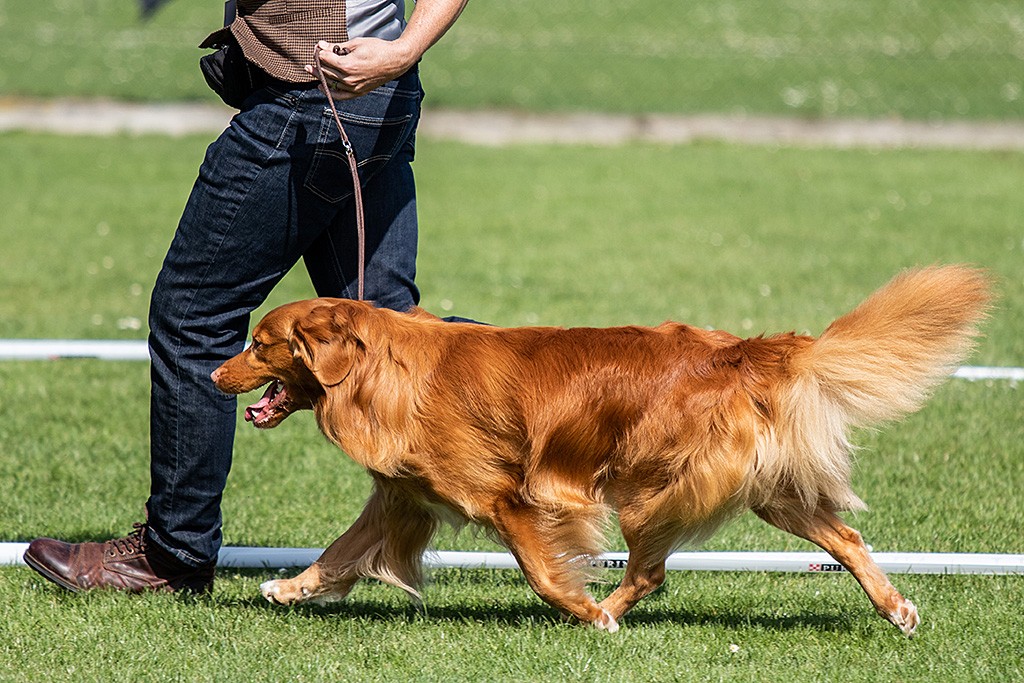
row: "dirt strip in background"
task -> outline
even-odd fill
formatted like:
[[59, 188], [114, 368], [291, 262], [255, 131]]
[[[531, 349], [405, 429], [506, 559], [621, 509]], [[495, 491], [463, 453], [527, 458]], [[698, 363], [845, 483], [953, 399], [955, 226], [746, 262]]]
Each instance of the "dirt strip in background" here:
[[[699, 140], [815, 147], [933, 148], [1024, 151], [1024, 121], [989, 122], [965, 121], [924, 122], [889, 119], [875, 120], [818, 120], [776, 117], [716, 115], [624, 115], [589, 113], [535, 113], [504, 111], [467, 111], [426, 109], [418, 132], [423, 137], [492, 146], [523, 144], [577, 144], [606, 146], [640, 142], [667, 144], [683, 144]], [[193, 134], [216, 134], [226, 126], [234, 111], [221, 106], [197, 103], [144, 104], [94, 100], [29, 100], [0, 97], [0, 131], [36, 131], [77, 135], [164, 134], [174, 136]]]

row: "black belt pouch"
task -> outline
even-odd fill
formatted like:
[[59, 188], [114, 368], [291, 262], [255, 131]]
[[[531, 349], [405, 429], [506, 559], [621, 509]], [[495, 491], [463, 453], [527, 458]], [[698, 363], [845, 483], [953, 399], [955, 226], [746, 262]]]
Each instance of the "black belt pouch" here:
[[247, 97], [264, 85], [268, 79], [263, 71], [248, 62], [234, 37], [225, 31], [224, 45], [219, 46], [215, 51], [200, 58], [199, 66], [208, 85], [229, 106], [240, 109]]

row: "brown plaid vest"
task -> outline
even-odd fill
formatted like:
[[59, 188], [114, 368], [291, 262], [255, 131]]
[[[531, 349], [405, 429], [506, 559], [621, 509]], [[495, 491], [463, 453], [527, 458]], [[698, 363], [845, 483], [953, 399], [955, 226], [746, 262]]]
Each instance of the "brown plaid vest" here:
[[229, 32], [237, 41], [247, 59], [276, 79], [298, 83], [316, 80], [303, 70], [303, 66], [313, 63], [314, 48], [318, 41], [345, 42], [347, 38], [345, 0], [237, 0], [237, 12], [235, 18], [229, 25], [207, 37], [199, 47], [213, 47], [224, 42]]

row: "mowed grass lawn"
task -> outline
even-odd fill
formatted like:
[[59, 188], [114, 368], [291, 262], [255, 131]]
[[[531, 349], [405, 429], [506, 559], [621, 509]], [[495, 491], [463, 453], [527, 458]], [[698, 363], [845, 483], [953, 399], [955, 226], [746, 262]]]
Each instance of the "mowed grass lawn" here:
[[[692, 0], [682, 3], [633, 0], [586, 5], [570, 0], [520, 0], [514, 3], [471, 2], [450, 34], [430, 51], [422, 67], [431, 106], [634, 112], [740, 112], [811, 117], [858, 116], [928, 119], [1020, 119], [1023, 105], [1024, 5], [1020, 1], [960, 0], [953, 2], [907, 2], [903, 0], [861, 0], [855, 3], [826, 3], [819, 0], [750, 1]], [[0, 93], [12, 95], [107, 97], [150, 100], [214, 99], [197, 72], [198, 42], [221, 23], [221, 3], [208, 0], [173, 0], [147, 23], [139, 21], [134, 0], [14, 0], [0, 3]]]
[[[973, 363], [1022, 366], [1024, 155], [997, 153], [832, 151], [708, 145], [606, 149], [559, 147], [484, 149], [423, 141], [418, 153], [422, 241], [419, 280], [427, 309], [505, 324], [606, 325], [676, 319], [750, 335], [793, 329], [816, 333], [903, 267], [940, 262], [972, 262], [992, 271], [1000, 296]], [[1024, 633], [1017, 577], [895, 576], [894, 583], [922, 609], [920, 636], [910, 642], [877, 617], [851, 576], [678, 573], [627, 617], [615, 636], [561, 623], [514, 571], [436, 571], [420, 611], [393, 588], [362, 584], [346, 602], [329, 607], [273, 608], [259, 597], [257, 585], [276, 571], [222, 572], [211, 599], [64, 594], [23, 567], [0, 568], [0, 680], [742, 680], [746, 681], [1019, 680]], [[200, 138], [75, 138], [14, 134], [0, 140], [0, 337], [144, 338], [148, 294], [207, 141]], [[0, 539], [18, 541], [47, 533], [79, 541], [124, 534], [141, 516], [147, 489], [148, 370], [144, 362], [0, 362]], [[950, 381], [922, 411], [900, 424], [860, 435], [855, 487], [872, 509], [851, 519], [877, 551], [1022, 552], [1018, 524], [1024, 513], [1024, 405], [1018, 385], [1002, 382]], [[368, 478], [318, 434], [310, 414], [301, 414], [267, 434], [240, 427], [235, 462], [225, 499], [225, 539], [232, 545], [323, 547], [355, 518], [369, 489]], [[808, 546], [745, 515], [711, 542], [708, 549], [804, 550]], [[299, 267], [267, 305], [313, 295]], [[485, 538], [443, 533], [441, 548], [493, 549]], [[611, 571], [593, 590], [606, 595], [619, 574]]]

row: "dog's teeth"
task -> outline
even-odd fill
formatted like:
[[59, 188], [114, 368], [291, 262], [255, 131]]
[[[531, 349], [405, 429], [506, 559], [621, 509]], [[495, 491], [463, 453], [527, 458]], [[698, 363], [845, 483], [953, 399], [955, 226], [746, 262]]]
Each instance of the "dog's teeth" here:
[[285, 385], [282, 381], [278, 380], [275, 386], [275, 390], [278, 392], [283, 391], [285, 387]]

